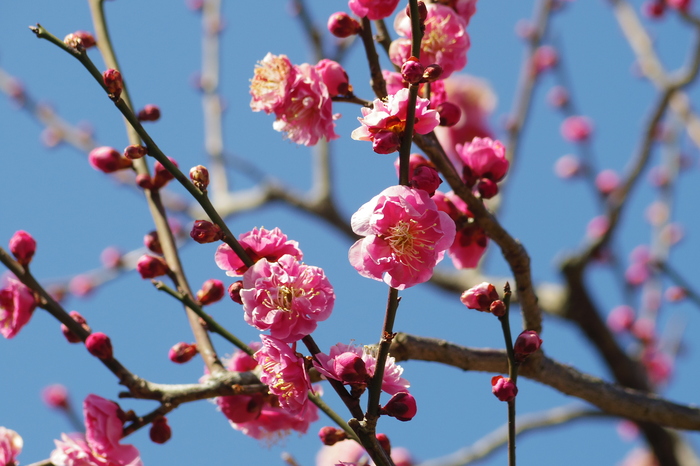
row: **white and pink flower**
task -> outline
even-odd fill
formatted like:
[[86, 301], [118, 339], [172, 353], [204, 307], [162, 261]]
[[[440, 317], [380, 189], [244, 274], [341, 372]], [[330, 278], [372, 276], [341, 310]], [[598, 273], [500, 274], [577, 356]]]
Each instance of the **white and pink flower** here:
[[277, 112], [284, 108], [289, 98], [289, 93], [291, 85], [295, 78], [297, 72], [286, 55], [274, 55], [269, 53], [256, 65], [253, 79], [251, 80], [250, 93], [252, 97], [250, 104], [252, 111], [263, 111], [268, 114]]

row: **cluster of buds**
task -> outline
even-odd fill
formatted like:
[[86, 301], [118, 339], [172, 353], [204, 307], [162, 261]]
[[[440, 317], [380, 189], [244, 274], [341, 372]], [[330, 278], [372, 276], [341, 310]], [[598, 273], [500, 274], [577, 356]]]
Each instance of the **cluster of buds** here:
[[439, 79], [442, 74], [443, 70], [441, 66], [437, 64], [432, 64], [424, 67], [420, 62], [418, 58], [412, 56], [401, 66], [401, 73], [403, 80], [410, 84], [430, 83]]
[[498, 317], [504, 316], [506, 312], [506, 308], [504, 303], [500, 298], [496, 290], [495, 286], [487, 282], [484, 282], [469, 289], [462, 293], [460, 300], [467, 308], [477, 310], [483, 312], [489, 312]]

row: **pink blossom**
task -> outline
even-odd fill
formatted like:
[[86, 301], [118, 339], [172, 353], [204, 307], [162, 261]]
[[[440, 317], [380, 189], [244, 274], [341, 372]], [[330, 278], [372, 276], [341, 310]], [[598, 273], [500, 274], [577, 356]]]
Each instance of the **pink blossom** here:
[[[298, 246], [298, 242], [292, 240], [288, 240], [286, 235], [277, 227], [272, 230], [260, 229], [255, 228], [251, 231], [243, 234], [238, 237], [239, 242], [245, 251], [254, 262], [264, 258], [271, 262], [276, 262], [281, 257], [286, 254], [291, 255], [298, 260], [302, 260], [303, 255]], [[233, 276], [241, 276], [249, 269], [227, 244], [221, 244], [217, 249], [215, 256], [215, 261], [219, 268], [227, 271], [226, 275]]]
[[455, 234], [454, 223], [447, 213], [438, 210], [436, 205], [425, 191], [404, 186], [392, 186], [383, 191], [361, 207], [352, 217], [351, 221], [353, 232], [365, 237], [357, 241], [350, 249], [349, 256], [350, 264], [364, 277], [385, 281], [389, 286], [399, 289], [404, 289], [426, 281], [431, 277], [435, 266], [444, 257], [444, 251], [452, 244]]
[[319, 72], [312, 66], [308, 64], [295, 65], [296, 74], [290, 85], [288, 99], [283, 106], [279, 107], [276, 111], [277, 120], [273, 123], [273, 127], [276, 131], [285, 132], [287, 137], [293, 142], [307, 146], [314, 146], [322, 137], [331, 140], [339, 138], [334, 129], [334, 121], [339, 116], [333, 114], [330, 94]]
[[[425, 23], [425, 30], [421, 45], [420, 61], [425, 66], [437, 63], [444, 70], [441, 76], [444, 80], [454, 72], [462, 70], [467, 62], [467, 52], [470, 46], [470, 39], [466, 30], [467, 22], [451, 8], [437, 3], [426, 3], [428, 13]], [[392, 42], [389, 53], [392, 62], [400, 66], [411, 57], [411, 20], [403, 9], [397, 14], [394, 24], [395, 31], [402, 37]]]
[[673, 372], [673, 360], [668, 354], [653, 348], [651, 348], [644, 351], [642, 355], [642, 362], [647, 371], [647, 375], [652, 385], [657, 386], [664, 384], [668, 382]]
[[316, 70], [320, 75], [322, 80], [326, 86], [331, 97], [348, 94], [353, 89], [350, 85], [347, 73], [339, 63], [329, 59], [323, 59], [314, 66]]
[[353, 440], [348, 440], [350, 439], [337, 442], [333, 446], [324, 445], [318, 452], [316, 458], [316, 466], [335, 466], [341, 462], [340, 464], [346, 463], [353, 464], [357, 464], [363, 456], [366, 456], [366, 452], [362, 446]]
[[679, 302], [685, 299], [688, 294], [686, 289], [682, 287], [678, 286], [671, 286], [666, 289], [664, 293], [664, 297], [667, 301], [672, 302]]
[[86, 427], [86, 439], [93, 449], [101, 454], [112, 450], [118, 446], [122, 437], [123, 422], [120, 418], [120, 414], [121, 410], [118, 404], [114, 402], [93, 394], [89, 394], [85, 399], [83, 405], [83, 411]]
[[582, 170], [581, 161], [574, 155], [568, 154], [559, 158], [555, 163], [554, 170], [557, 176], [564, 179], [572, 178], [580, 174]]
[[[352, 139], [367, 141], [372, 141], [375, 152], [384, 154], [394, 152], [399, 149], [401, 136], [405, 130], [408, 108], [409, 90], [404, 88], [393, 95], [388, 96], [386, 102], [379, 99], [374, 100], [372, 109], [361, 107], [362, 118], [358, 118], [362, 126], [354, 130], [351, 135]], [[429, 100], [418, 97], [416, 103], [414, 130], [417, 134], [426, 134], [432, 131], [439, 123], [439, 116], [437, 112], [429, 109]], [[384, 144], [388, 137], [392, 141], [391, 145]]]
[[5, 280], [6, 284], [4, 288], [0, 289], [0, 332], [5, 338], [10, 339], [17, 335], [21, 328], [28, 323], [37, 305], [32, 291], [18, 280], [8, 275]]
[[17, 463], [16, 457], [21, 453], [23, 446], [23, 438], [13, 430], [0, 426], [0, 465], [13, 465]]
[[464, 201], [451, 191], [446, 194], [437, 191], [433, 197], [433, 199], [440, 210], [449, 214], [451, 218], [455, 221], [456, 225], [462, 225], [457, 230], [454, 240], [448, 251], [448, 255], [457, 269], [473, 268], [477, 266], [488, 245], [488, 238], [482, 228], [475, 223], [467, 219], [473, 216]]
[[582, 142], [588, 140], [593, 130], [592, 124], [591, 120], [583, 116], [570, 116], [563, 121], [560, 128], [561, 135], [566, 140], [572, 142]]
[[268, 262], [266, 258], [259, 261], [244, 274], [243, 289], [240, 294], [244, 309], [246, 322], [258, 329], [264, 331], [269, 330], [273, 337], [287, 343], [292, 343], [312, 333], [317, 328], [317, 322], [328, 318], [333, 308], [335, 297], [332, 287], [321, 268], [298, 263], [292, 255], [284, 255], [276, 262]]
[[441, 2], [444, 4], [452, 8], [465, 20], [466, 24], [469, 24], [471, 18], [476, 12], [476, 6], [477, 0], [449, 0]]
[[500, 299], [498, 292], [493, 284], [486, 282], [481, 283], [463, 292], [459, 300], [468, 308], [477, 310], [483, 312], [490, 312], [490, 307], [493, 302]]
[[634, 322], [635, 316], [635, 312], [633, 308], [627, 305], [619, 305], [612, 309], [608, 315], [606, 322], [608, 327], [612, 331], [616, 333], [620, 333], [627, 330], [630, 330]]
[[438, 138], [450, 158], [455, 163], [459, 163], [455, 149], [456, 145], [469, 143], [476, 137], [489, 137], [493, 136], [487, 117], [494, 111], [496, 104], [496, 96], [487, 82], [471, 76], [455, 75], [444, 81], [447, 101], [458, 106], [461, 111], [461, 116], [457, 123], [450, 127], [437, 127], [435, 131]]
[[311, 388], [309, 377], [304, 366], [304, 360], [293, 351], [285, 342], [266, 335], [261, 335], [263, 347], [255, 353], [254, 357], [262, 369], [260, 380], [267, 385], [270, 393], [277, 396], [281, 407], [285, 409], [291, 415], [301, 414], [308, 405], [308, 392]]
[[542, 45], [535, 50], [532, 57], [532, 70], [533, 74], [538, 74], [550, 69], [556, 67], [559, 59], [557, 51], [554, 47], [547, 45]]
[[[258, 363], [254, 358], [241, 350], [237, 350], [228, 362], [226, 368], [231, 371], [240, 372], [252, 371], [257, 367]], [[248, 345], [251, 349], [256, 351], [260, 349], [262, 345], [260, 342], [252, 342]]]
[[642, 284], [647, 281], [650, 277], [650, 272], [648, 266], [644, 263], [636, 262], [632, 262], [625, 271], [625, 279], [630, 285], [634, 286], [638, 286]]
[[501, 401], [507, 402], [513, 400], [516, 396], [518, 392], [518, 388], [517, 387], [510, 378], [505, 378], [499, 375], [500, 376], [494, 376], [491, 381], [492, 387], [492, 393]]
[[586, 234], [591, 240], [595, 240], [603, 236], [607, 231], [609, 227], [609, 221], [606, 215], [601, 215], [595, 217], [589, 221], [586, 230]]
[[250, 103], [252, 111], [263, 111], [268, 114], [278, 111], [285, 107], [289, 99], [289, 92], [297, 72], [286, 55], [274, 55], [269, 53], [255, 66], [254, 76], [251, 81], [250, 92], [252, 99]]
[[366, 17], [371, 20], [377, 20], [389, 17], [395, 10], [400, 0], [349, 0], [348, 6], [353, 13], [360, 17]]
[[264, 404], [264, 399], [262, 393], [257, 393], [250, 395], [236, 395], [217, 397], [215, 401], [222, 413], [233, 423], [244, 423], [256, 420], [261, 414]]
[[599, 192], [604, 195], [607, 195], [613, 192], [619, 186], [620, 182], [620, 177], [614, 170], [608, 169], [602, 171], [598, 173], [595, 179], [595, 185]]
[[[339, 343], [331, 347], [328, 355], [321, 353], [315, 355], [314, 366], [320, 373], [328, 378], [344, 381], [343, 376], [338, 370], [344, 368], [339, 362], [346, 358], [348, 354], [353, 354], [360, 357], [364, 363], [364, 369], [369, 377], [373, 377], [376, 367], [376, 350], [368, 347], [358, 347], [356, 346]], [[406, 379], [402, 378], [403, 368], [395, 363], [395, 358], [390, 356], [386, 359], [384, 374], [382, 382], [382, 390], [392, 395], [401, 392], [407, 392], [410, 384]]]
[[68, 286], [70, 291], [74, 296], [83, 297], [87, 296], [93, 291], [95, 287], [95, 283], [93, 279], [89, 275], [85, 274], [78, 274], [71, 279]]
[[[462, 178], [468, 186], [478, 186], [478, 182], [482, 179], [486, 179], [495, 183], [501, 181], [505, 176], [509, 167], [509, 162], [506, 158], [506, 151], [504, 145], [499, 141], [487, 137], [483, 138], [475, 137], [471, 142], [463, 145], [459, 144], [456, 147], [457, 154], [462, 166]], [[498, 190], [495, 184], [493, 184], [496, 194]], [[483, 197], [489, 198], [482, 193]]]
[[[425, 82], [420, 84], [418, 93], [419, 97], [425, 98], [429, 100], [431, 109], [436, 109], [439, 105], [447, 100], [447, 96], [444, 81], [441, 79], [430, 83], [429, 88], [430, 92], [428, 95], [428, 86]], [[408, 83], [403, 78], [401, 73], [387, 70], [382, 70], [382, 74], [387, 86], [387, 93], [390, 95], [396, 94], [400, 90], [408, 87]]]
[[547, 94], [547, 100], [550, 105], [555, 108], [559, 108], [563, 107], [569, 103], [569, 93], [565, 87], [561, 86], [554, 86]]

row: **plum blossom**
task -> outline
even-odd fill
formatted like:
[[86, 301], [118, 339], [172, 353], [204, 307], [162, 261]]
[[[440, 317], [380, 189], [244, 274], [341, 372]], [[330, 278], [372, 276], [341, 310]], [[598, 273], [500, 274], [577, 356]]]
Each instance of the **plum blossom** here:
[[91, 393], [84, 401], [83, 408], [86, 430], [85, 435], [76, 433], [72, 434], [61, 434], [61, 440], [55, 440], [56, 448], [51, 454], [50, 459], [55, 466], [142, 466], [139, 451], [132, 445], [124, 445], [120, 444], [123, 429], [122, 412], [118, 404]]
[[[373, 151], [382, 154], [394, 153], [399, 148], [402, 134], [405, 130], [408, 109], [409, 89], [403, 88], [393, 95], [389, 95], [385, 102], [380, 99], [374, 99], [372, 110], [365, 107], [361, 108], [362, 118], [358, 118], [362, 126], [354, 130], [351, 135], [353, 140], [373, 141]], [[429, 109], [429, 100], [418, 97], [416, 103], [414, 131], [419, 134], [426, 134], [432, 131], [439, 123], [439, 114], [434, 110]]]
[[305, 368], [303, 358], [297, 355], [285, 342], [266, 335], [261, 335], [262, 347], [253, 356], [261, 367], [260, 381], [267, 385], [270, 393], [277, 396], [281, 407], [292, 415], [302, 414], [308, 404], [308, 392], [311, 388], [310, 380]]
[[[447, 100], [447, 96], [443, 79], [431, 82], [429, 87], [430, 91], [428, 96], [428, 87], [426, 83], [419, 84], [419, 96], [430, 100], [430, 108], [435, 109], [442, 103]], [[387, 86], [387, 93], [390, 95], [396, 94], [400, 90], [408, 87], [408, 83], [404, 81], [401, 73], [393, 71], [382, 70], [382, 74]]]
[[452, 244], [455, 234], [455, 225], [447, 213], [439, 211], [435, 203], [425, 191], [404, 186], [393, 186], [386, 189], [365, 204], [352, 216], [351, 223], [354, 233], [365, 237], [356, 242], [349, 251], [349, 259], [351, 264], [362, 276], [385, 282], [390, 286], [401, 290], [426, 281], [431, 277], [435, 266], [444, 257], [444, 251]]
[[[243, 234], [238, 237], [238, 241], [251, 259], [255, 262], [263, 258], [267, 259], [270, 262], [276, 262], [281, 257], [286, 254], [292, 255], [298, 260], [302, 260], [303, 255], [296, 241], [288, 240], [286, 235], [277, 227], [272, 230], [260, 229], [255, 228], [251, 231]], [[219, 246], [215, 254], [215, 261], [219, 268], [227, 271], [226, 275], [233, 276], [241, 276], [249, 269], [228, 245], [224, 243]]]
[[452, 8], [464, 19], [467, 24], [469, 24], [471, 18], [476, 12], [476, 6], [477, 0], [444, 0], [440, 2]]
[[268, 53], [256, 66], [254, 72], [254, 76], [251, 81], [250, 92], [252, 98], [250, 104], [252, 111], [263, 111], [268, 114], [278, 111], [284, 107], [289, 98], [289, 91], [297, 72], [286, 55], [275, 55]]
[[338, 95], [344, 95], [350, 93], [353, 87], [349, 85], [349, 79], [347, 73], [342, 66], [338, 62], [328, 59], [323, 59], [315, 65], [316, 72], [318, 72], [327, 88], [330, 96], [334, 97]]
[[0, 291], [0, 332], [5, 338], [10, 339], [17, 335], [21, 328], [28, 323], [36, 307], [37, 303], [31, 290], [17, 279], [10, 276], [5, 277], [5, 285]]
[[[360, 357], [364, 364], [364, 368], [368, 377], [373, 377], [376, 367], [376, 350], [369, 347], [360, 347], [353, 345], [339, 343], [331, 347], [328, 355], [321, 353], [315, 354], [314, 366], [320, 373], [328, 378], [342, 381], [346, 381], [342, 374], [338, 370], [346, 368], [341, 361], [347, 360], [346, 355], [354, 355]], [[382, 390], [391, 395], [401, 392], [408, 392], [410, 384], [406, 379], [402, 378], [403, 368], [399, 365], [395, 363], [395, 359], [390, 356], [386, 359], [384, 374], [382, 381]]]
[[468, 220], [473, 216], [464, 201], [451, 191], [446, 194], [437, 191], [433, 197], [433, 199], [440, 210], [449, 214], [457, 226], [457, 229], [454, 240], [448, 251], [448, 255], [457, 269], [473, 268], [477, 266], [488, 245], [488, 238], [482, 228], [475, 223]]
[[389, 17], [395, 10], [400, 0], [350, 0], [348, 6], [353, 13], [360, 17], [366, 17], [370, 20], [379, 20]]
[[[420, 62], [425, 66], [436, 64], [443, 68], [441, 77], [445, 79], [455, 72], [462, 70], [467, 62], [467, 52], [470, 46], [470, 39], [466, 30], [467, 22], [456, 11], [449, 7], [438, 3], [426, 3], [428, 13], [425, 22], [425, 31], [421, 43]], [[403, 9], [397, 14], [394, 24], [395, 31], [402, 37], [393, 41], [389, 49], [390, 60], [399, 67], [411, 57], [411, 20]]]
[[270, 262], [264, 258], [259, 261], [244, 274], [243, 287], [240, 294], [245, 314], [244, 318], [247, 323], [262, 331], [269, 330], [273, 337], [287, 343], [292, 343], [312, 333], [317, 328], [317, 322], [327, 319], [332, 311], [335, 300], [333, 289], [321, 268], [310, 266], [300, 263], [291, 255], [284, 255], [276, 262]]
[[13, 430], [0, 426], [0, 465], [12, 465], [17, 464], [16, 456], [17, 456], [21, 453], [23, 446], [23, 438]]
[[504, 145], [499, 141], [487, 137], [483, 138], [475, 137], [471, 142], [463, 145], [457, 144], [456, 149], [462, 171], [462, 178], [467, 186], [472, 187], [474, 191], [484, 198], [494, 197], [498, 192], [497, 182], [501, 181], [507, 173], [509, 166]]

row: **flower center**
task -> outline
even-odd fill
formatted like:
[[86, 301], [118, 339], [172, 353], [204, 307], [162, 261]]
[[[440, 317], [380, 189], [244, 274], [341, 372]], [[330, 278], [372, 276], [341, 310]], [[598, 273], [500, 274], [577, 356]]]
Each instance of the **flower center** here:
[[445, 27], [450, 20], [450, 16], [449, 15], [440, 20], [436, 20], [434, 17], [427, 20], [426, 23], [426, 33], [421, 43], [421, 47], [424, 52], [433, 56], [442, 51], [449, 45], [456, 41], [448, 35]]

